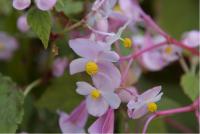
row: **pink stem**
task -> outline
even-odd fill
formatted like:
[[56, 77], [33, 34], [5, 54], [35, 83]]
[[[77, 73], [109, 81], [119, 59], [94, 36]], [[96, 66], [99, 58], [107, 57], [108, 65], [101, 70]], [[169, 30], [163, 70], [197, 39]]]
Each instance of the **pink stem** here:
[[189, 112], [194, 111], [199, 108], [199, 98], [195, 101], [194, 102], [194, 103], [188, 106], [183, 107], [179, 108], [172, 109], [168, 110], [159, 111], [154, 113], [153, 115], [148, 118], [144, 126], [142, 133], [145, 134], [149, 124], [151, 120], [152, 120], [156, 117], [163, 116], [171, 115], [179, 113]]
[[152, 120], [157, 116], [154, 114], [148, 118], [146, 122], [142, 131], [142, 134], [145, 134], [147, 130], [148, 126], [151, 121]]
[[171, 37], [158, 26], [153, 19], [149, 16], [141, 9], [140, 12], [141, 12], [141, 16], [143, 19], [147, 24], [148, 25], [150, 26], [156, 31], [160, 34], [164, 36], [168, 41], [168, 42], [176, 45], [185, 49], [189, 51], [193, 54], [199, 56], [200, 56], [200, 55], [199, 51], [193, 48], [189, 47], [186, 45], [182, 43]]
[[151, 45], [151, 46], [139, 51], [128, 56], [121, 57], [120, 60], [123, 61], [124, 60], [135, 59], [142, 55], [144, 53], [149, 51], [158, 47], [160, 47], [166, 44], [168, 42], [162, 42], [156, 45]]
[[134, 59], [130, 59], [126, 68], [124, 72], [122, 78], [121, 83], [122, 85], [125, 81], [128, 74], [128, 72], [132, 64], [133, 60]]

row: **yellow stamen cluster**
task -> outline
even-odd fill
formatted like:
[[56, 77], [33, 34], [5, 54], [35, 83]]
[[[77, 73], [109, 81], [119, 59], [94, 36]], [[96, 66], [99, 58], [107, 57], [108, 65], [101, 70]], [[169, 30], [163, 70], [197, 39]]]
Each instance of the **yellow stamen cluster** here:
[[173, 49], [172, 48], [171, 46], [167, 46], [165, 49], [165, 53], [170, 54], [171, 54]]
[[101, 92], [97, 89], [93, 89], [90, 93], [90, 94], [93, 99], [97, 99], [101, 96]]
[[123, 43], [124, 47], [129, 48], [133, 47], [132, 46], [132, 42], [130, 38], [124, 38]]
[[121, 12], [121, 9], [118, 3], [114, 8], [114, 11], [119, 12]]
[[153, 112], [157, 111], [157, 107], [156, 103], [150, 102], [152, 103], [148, 103], [147, 106], [147, 108], [149, 112]]
[[97, 64], [95, 62], [91, 61], [90, 61], [86, 63], [85, 68], [86, 72], [90, 75], [94, 75], [98, 72], [99, 68]]

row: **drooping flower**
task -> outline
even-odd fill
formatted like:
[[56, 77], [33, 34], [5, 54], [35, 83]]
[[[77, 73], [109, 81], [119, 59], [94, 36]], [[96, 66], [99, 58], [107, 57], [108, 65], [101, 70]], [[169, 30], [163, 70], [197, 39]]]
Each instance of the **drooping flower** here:
[[18, 10], [22, 10], [28, 8], [30, 6], [31, 2], [31, 0], [13, 0], [13, 4], [12, 2], [14, 8]]
[[119, 86], [121, 79], [121, 75], [119, 71], [112, 63], [112, 62], [116, 62], [119, 60], [119, 56], [116, 52], [109, 50], [111, 49], [110, 46], [105, 43], [101, 42], [96, 42], [89, 39], [80, 38], [78, 39], [70, 40], [69, 43], [70, 47], [72, 48], [74, 52], [84, 58], [79, 58], [75, 60], [73, 60], [70, 64], [70, 74], [74, 74], [80, 72], [86, 71], [86, 73], [92, 76], [92, 79], [96, 79], [97, 77], [101, 77], [103, 76], [109, 78], [111, 83], [113, 84], [113, 88], [117, 88]]
[[113, 133], [114, 131], [114, 110], [110, 108], [109, 108], [107, 112], [96, 120], [93, 124], [89, 127], [88, 132], [92, 134], [95, 133], [103, 134], [108, 133]]
[[109, 106], [114, 109], [117, 109], [119, 106], [121, 102], [121, 101], [118, 95], [115, 93], [114, 92], [115, 88], [114, 90], [111, 85], [107, 84], [106, 79], [101, 79], [94, 81], [93, 82], [95, 86], [96, 87], [92, 86], [86, 82], [77, 82], [77, 87], [76, 92], [80, 94], [86, 96], [86, 104], [88, 112], [89, 113], [94, 116], [101, 116], [108, 110]]
[[54, 72], [52, 72], [55, 77], [59, 77], [63, 75], [65, 70], [68, 63], [66, 58], [56, 58], [53, 64], [53, 66], [52, 71]]
[[150, 112], [155, 112], [157, 110], [157, 106], [155, 102], [159, 101], [162, 98], [160, 97], [164, 94], [161, 91], [161, 86], [157, 86], [157, 87], [152, 88], [143, 93], [144, 94], [138, 95], [136, 100], [133, 100], [129, 101], [128, 106], [127, 104], [128, 110], [128, 114], [130, 118], [137, 119], [141, 117], [147, 113]]
[[69, 115], [63, 112], [59, 112], [60, 117], [59, 120], [59, 125], [62, 132], [63, 133], [83, 133], [85, 132], [84, 127], [86, 123], [88, 117], [88, 113], [86, 107], [85, 101], [83, 102], [71, 112], [71, 114]]
[[14, 51], [18, 48], [18, 44], [15, 38], [12, 37], [6, 34], [7, 33], [0, 32], [0, 60], [7, 60], [11, 58], [12, 56]]
[[23, 15], [19, 17], [17, 21], [17, 28], [22, 32], [27, 32], [29, 29], [30, 28], [27, 21], [27, 16], [25, 15]]
[[200, 32], [196, 30], [194, 30], [183, 34], [182, 40], [183, 38], [183, 43], [190, 47], [196, 47], [200, 45]]
[[41, 10], [45, 11], [49, 10], [53, 8], [57, 1], [58, 0], [35, 0], [35, 1], [37, 8], [39, 8]]

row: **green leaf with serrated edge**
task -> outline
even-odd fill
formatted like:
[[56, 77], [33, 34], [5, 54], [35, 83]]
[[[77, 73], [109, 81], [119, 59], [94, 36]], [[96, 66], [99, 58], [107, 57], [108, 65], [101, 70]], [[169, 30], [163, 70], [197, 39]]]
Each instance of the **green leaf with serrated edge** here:
[[15, 133], [18, 127], [18, 123], [19, 125], [21, 123], [24, 112], [23, 106], [24, 100], [24, 96], [22, 92], [18, 89], [16, 85], [9, 77], [5, 77], [0, 74], [0, 132], [3, 133]]
[[194, 101], [198, 95], [199, 91], [199, 79], [195, 74], [191, 73], [188, 73], [184, 74], [181, 78], [181, 85], [186, 95], [188, 95], [189, 98]]
[[50, 35], [51, 27], [51, 18], [50, 14], [46, 11], [42, 11], [35, 8], [33, 8], [29, 10], [27, 18], [28, 22], [28, 23], [33, 31], [35, 32], [38, 37], [39, 37], [43, 44], [46, 49], [48, 46], [49, 39]]

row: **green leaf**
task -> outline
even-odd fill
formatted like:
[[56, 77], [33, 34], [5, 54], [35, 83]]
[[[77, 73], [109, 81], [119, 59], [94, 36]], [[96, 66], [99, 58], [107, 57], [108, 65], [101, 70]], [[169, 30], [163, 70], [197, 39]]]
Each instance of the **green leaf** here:
[[18, 125], [19, 124], [21, 123], [24, 112], [23, 105], [24, 101], [24, 97], [22, 92], [17, 88], [16, 84], [12, 82], [10, 78], [6, 77], [4, 77], [0, 74], [0, 112], [0, 132], [3, 133], [13, 133], [17, 131]]
[[78, 105], [83, 98], [82, 96], [77, 94], [75, 90], [76, 88], [76, 81], [78, 81], [81, 79], [79, 78], [67, 75], [62, 76], [64, 77], [56, 78], [54, 79], [48, 89], [47, 88], [41, 97], [36, 103], [36, 106], [39, 108], [47, 108], [48, 110], [55, 111], [59, 109], [61, 109], [67, 111], [71, 111], [74, 107]]
[[81, 12], [82, 10], [83, 12], [83, 2], [79, 1], [67, 0], [58, 0], [58, 1], [55, 7], [57, 12], [64, 12], [66, 16], [68, 16], [72, 14], [76, 14]]
[[32, 29], [40, 39], [42, 42], [45, 48], [49, 47], [48, 46], [49, 39], [51, 28], [51, 17], [49, 13], [48, 12], [39, 10], [35, 8], [33, 8], [29, 10], [27, 19], [28, 21], [28, 23]]
[[186, 95], [188, 95], [188, 96], [191, 100], [195, 100], [198, 95], [199, 91], [198, 93], [199, 89], [198, 91], [199, 87], [199, 80], [197, 76], [195, 74], [191, 73], [188, 73], [184, 74], [181, 78], [181, 85]]

